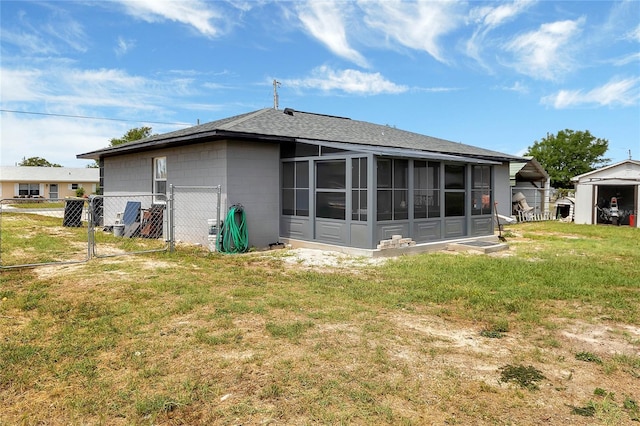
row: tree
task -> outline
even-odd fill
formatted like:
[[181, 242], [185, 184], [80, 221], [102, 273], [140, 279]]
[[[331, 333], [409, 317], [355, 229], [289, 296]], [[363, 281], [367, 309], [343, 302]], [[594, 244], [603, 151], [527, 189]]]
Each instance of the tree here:
[[144, 126], [139, 128], [133, 128], [128, 131], [120, 138], [114, 138], [110, 139], [110, 146], [115, 146], [134, 141], [146, 138], [152, 135], [151, 132], [153, 130], [149, 127]]
[[[120, 138], [111, 138], [109, 146], [112, 147], [120, 145], [142, 139], [151, 136], [152, 128], [150, 127], [145, 126], [138, 128], [133, 128], [129, 130]], [[96, 160], [95, 162], [85, 166], [88, 168], [99, 168], [99, 164]]]
[[570, 188], [572, 177], [594, 170], [599, 165], [609, 163], [609, 158], [602, 158], [608, 148], [608, 140], [594, 137], [589, 131], [575, 131], [566, 129], [560, 131], [555, 135], [548, 135], [540, 141], [535, 141], [533, 145], [529, 147], [526, 156], [533, 156], [545, 169], [550, 176], [551, 186], [558, 188]]
[[20, 166], [26, 166], [49, 167], [63, 167], [59, 164], [53, 163], [51, 163], [45, 159], [40, 157], [33, 157], [27, 158], [23, 157], [22, 161], [17, 165]]

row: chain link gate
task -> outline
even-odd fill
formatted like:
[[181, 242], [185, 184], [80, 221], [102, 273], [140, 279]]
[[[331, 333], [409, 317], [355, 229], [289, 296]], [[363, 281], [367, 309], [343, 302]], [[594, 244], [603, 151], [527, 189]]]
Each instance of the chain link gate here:
[[170, 249], [174, 252], [176, 244], [186, 244], [207, 247], [211, 251], [217, 251], [216, 245], [218, 233], [221, 227], [221, 186], [178, 186], [170, 185], [171, 215], [170, 221], [171, 227]]
[[217, 231], [221, 228], [221, 186], [170, 186], [169, 198], [164, 194], [91, 195], [88, 199], [0, 199], [0, 269], [87, 262], [92, 257], [100, 258], [123, 255], [175, 250], [176, 243], [204, 247], [216, 252]]
[[59, 264], [68, 264], [86, 262], [91, 256], [89, 240], [90, 234], [88, 225], [90, 212], [88, 200], [83, 198], [71, 199], [17, 198], [0, 200], [0, 269], [19, 268]]

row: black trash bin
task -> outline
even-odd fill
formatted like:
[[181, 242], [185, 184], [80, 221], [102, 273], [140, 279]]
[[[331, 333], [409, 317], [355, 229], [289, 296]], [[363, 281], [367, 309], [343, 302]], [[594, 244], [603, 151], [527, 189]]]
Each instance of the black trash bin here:
[[103, 226], [103, 197], [97, 197], [94, 195], [90, 195], [89, 198], [90, 206], [93, 206], [92, 217], [93, 220], [92, 225], [95, 226]]
[[65, 199], [65, 205], [63, 222], [63, 226], [68, 227], [82, 227], [82, 216], [85, 200], [83, 199]]

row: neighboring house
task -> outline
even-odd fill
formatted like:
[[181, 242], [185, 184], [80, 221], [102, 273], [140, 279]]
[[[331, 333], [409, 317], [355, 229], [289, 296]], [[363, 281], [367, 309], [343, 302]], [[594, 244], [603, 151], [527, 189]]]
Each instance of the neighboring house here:
[[640, 161], [628, 159], [572, 178], [575, 188], [575, 223], [584, 224], [612, 223], [611, 206], [614, 197], [618, 215], [616, 221], [619, 225], [630, 225], [637, 226], [637, 218], [640, 196]]
[[526, 199], [527, 204], [531, 207], [533, 213], [542, 214], [549, 212], [550, 206], [550, 182], [549, 175], [535, 158], [531, 157], [524, 157], [525, 161], [516, 161], [510, 163], [510, 174], [511, 190], [513, 205], [513, 214], [517, 214], [520, 205], [514, 200], [518, 198], [517, 194], [522, 194]]
[[509, 181], [509, 161], [525, 161], [519, 157], [375, 124], [339, 117], [291, 110], [262, 109], [256, 111], [129, 143], [78, 155], [77, 158], [98, 160], [103, 171], [101, 185], [106, 195], [167, 192], [170, 185], [201, 186], [221, 185], [223, 210], [237, 203], [243, 205], [246, 215], [250, 246], [263, 247], [275, 242], [318, 243], [374, 250], [378, 243], [395, 235], [411, 238], [418, 244], [494, 234], [494, 202], [498, 202], [501, 215], [511, 215], [511, 201]]
[[35, 198], [58, 199], [69, 197], [75, 197], [77, 188], [84, 188], [86, 195], [95, 193], [99, 180], [99, 169], [95, 168], [42, 167], [28, 166], [0, 166], [0, 199], [19, 198]]

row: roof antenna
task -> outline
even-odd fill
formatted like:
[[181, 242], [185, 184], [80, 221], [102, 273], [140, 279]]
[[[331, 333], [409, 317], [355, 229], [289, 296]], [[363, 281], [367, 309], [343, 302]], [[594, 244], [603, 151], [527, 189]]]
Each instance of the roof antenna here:
[[281, 83], [274, 79], [273, 82], [274, 109], [277, 110], [278, 110], [278, 103], [279, 99], [277, 91], [277, 89], [281, 84]]

